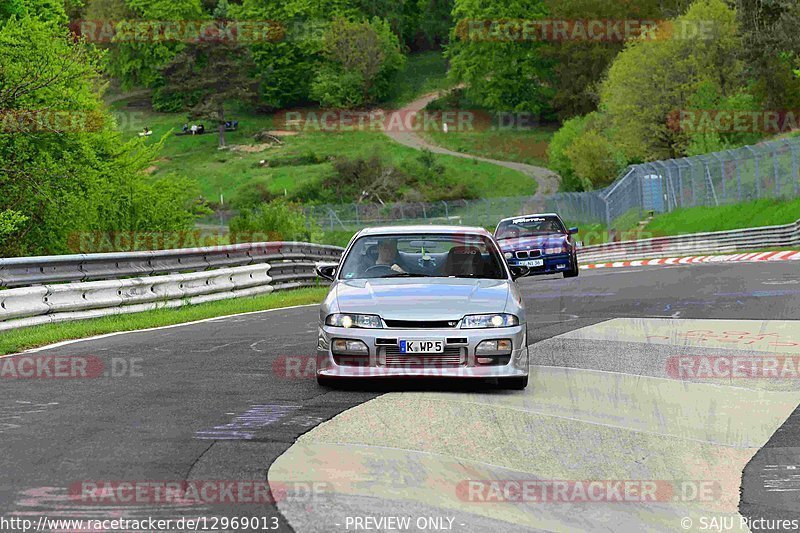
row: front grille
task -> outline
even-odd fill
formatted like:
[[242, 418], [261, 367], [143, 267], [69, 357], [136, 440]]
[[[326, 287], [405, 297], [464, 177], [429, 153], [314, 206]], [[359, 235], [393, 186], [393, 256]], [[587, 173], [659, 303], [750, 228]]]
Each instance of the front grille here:
[[398, 347], [388, 347], [384, 349], [385, 362], [383, 366], [395, 368], [411, 368], [415, 369], [426, 368], [443, 368], [464, 366], [466, 362], [466, 350], [455, 347], [445, 347], [444, 353], [436, 354], [401, 354]]
[[542, 254], [541, 250], [529, 250], [525, 251], [517, 251], [516, 256], [518, 259], [537, 258], [541, 256]]
[[395, 320], [390, 320], [384, 319], [384, 321], [389, 328], [402, 329], [450, 329], [455, 328], [458, 324], [458, 320], [444, 321], [440, 320], [434, 321], [417, 321]]

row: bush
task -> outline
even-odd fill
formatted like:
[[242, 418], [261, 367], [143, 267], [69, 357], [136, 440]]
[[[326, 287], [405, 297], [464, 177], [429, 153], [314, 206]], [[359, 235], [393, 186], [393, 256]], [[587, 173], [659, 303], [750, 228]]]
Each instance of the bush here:
[[363, 106], [365, 102], [363, 89], [364, 81], [361, 75], [356, 72], [345, 72], [331, 65], [321, 67], [311, 86], [311, 98], [319, 102], [322, 107], [341, 108], [351, 109]]
[[603, 187], [611, 183], [625, 166], [626, 162], [623, 154], [613, 146], [609, 140], [599, 133], [593, 130], [587, 130], [578, 136], [564, 152], [569, 159], [575, 175], [582, 185], [584, 190], [589, 190]]
[[456, 181], [446, 175], [445, 167], [439, 163], [434, 154], [428, 150], [422, 150], [415, 160], [405, 164], [403, 170], [409, 175], [414, 177], [408, 181], [409, 188], [404, 192], [403, 199], [407, 201], [428, 201], [428, 202], [449, 200], [470, 199], [477, 197], [477, 193], [466, 183]]
[[250, 209], [265, 203], [275, 200], [279, 197], [269, 189], [269, 179], [263, 178], [248, 182], [236, 189], [230, 199], [231, 206], [237, 209]]
[[575, 117], [564, 122], [562, 126], [554, 135], [549, 145], [547, 154], [550, 167], [562, 176], [561, 187], [561, 191], [581, 191], [585, 190], [581, 182], [576, 175], [571, 160], [567, 154], [567, 151], [573, 143], [583, 132], [587, 122], [587, 117]]
[[350, 108], [371, 104], [382, 100], [389, 96], [391, 81], [404, 64], [404, 57], [401, 52], [398, 39], [387, 22], [377, 17], [368, 22], [352, 22], [342, 18], [334, 20], [323, 38], [323, 49], [327, 63], [320, 68], [311, 85], [311, 97], [327, 107]]
[[447, 175], [445, 168], [430, 151], [424, 150], [415, 158], [405, 161], [399, 165], [388, 163], [377, 153], [367, 158], [360, 157], [352, 158], [341, 157], [333, 160], [333, 174], [323, 179], [321, 183], [309, 183], [295, 194], [294, 198], [299, 201], [321, 203], [344, 203], [363, 202], [388, 203], [401, 201], [410, 202], [423, 202], [474, 198], [478, 196], [471, 187]]
[[281, 200], [275, 200], [255, 208], [243, 210], [229, 222], [232, 243], [262, 241], [302, 241], [313, 242], [318, 241], [322, 234], [320, 228], [312, 221], [308, 221], [299, 205]]

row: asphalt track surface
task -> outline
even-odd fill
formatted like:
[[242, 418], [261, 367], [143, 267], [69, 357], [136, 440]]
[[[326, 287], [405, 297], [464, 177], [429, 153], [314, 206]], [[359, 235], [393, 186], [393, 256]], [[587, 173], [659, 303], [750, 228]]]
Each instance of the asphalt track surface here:
[[[521, 281], [528, 312], [532, 370], [531, 387], [520, 393], [431, 382], [418, 386], [403, 382], [362, 389], [331, 390], [319, 387], [309, 373], [285, 375], [282, 358], [314, 356], [318, 308], [313, 306], [244, 315], [176, 327], [110, 336], [46, 349], [35, 354], [98, 357], [107, 368], [129, 366], [122, 376], [90, 379], [3, 379], [0, 385], [0, 518], [164, 518], [230, 516], [275, 517], [278, 531], [355, 531], [344, 522], [354, 516], [452, 517], [452, 531], [682, 530], [680, 517], [712, 515], [757, 518], [800, 518], [800, 447], [800, 380], [700, 379], [690, 382], [669, 378], [667, 360], [678, 355], [799, 355], [800, 326], [800, 279], [797, 263], [748, 263], [583, 271], [578, 279], [528, 278]], [[609, 480], [715, 480], [722, 487], [712, 501], [631, 505], [627, 503], [478, 504], [455, 496], [454, 486], [466, 479]], [[166, 503], [147, 496], [130, 503], [108, 500], [92, 503], [74, 495], [76, 483], [231, 480], [267, 481], [299, 491], [313, 482], [336, 489], [322, 496], [282, 498], [275, 504]], [[698, 330], [714, 332], [700, 344], [685, 335]], [[732, 346], [726, 330], [746, 333]], [[780, 338], [780, 349], [765, 344]]]

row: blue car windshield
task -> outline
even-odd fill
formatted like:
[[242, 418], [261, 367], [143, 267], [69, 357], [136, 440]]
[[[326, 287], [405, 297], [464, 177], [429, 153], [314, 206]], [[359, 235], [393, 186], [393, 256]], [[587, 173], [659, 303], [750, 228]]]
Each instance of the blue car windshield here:
[[554, 234], [566, 234], [567, 231], [560, 219], [552, 216], [531, 216], [529, 217], [522, 217], [501, 222], [496, 231], [496, 237], [498, 240], [522, 238], [527, 237]]
[[363, 236], [355, 242], [343, 262], [340, 272], [340, 279], [350, 280], [361, 279], [416, 277], [446, 277], [492, 279], [506, 279], [507, 275], [502, 258], [494, 242], [485, 236], [465, 234], [419, 234]]

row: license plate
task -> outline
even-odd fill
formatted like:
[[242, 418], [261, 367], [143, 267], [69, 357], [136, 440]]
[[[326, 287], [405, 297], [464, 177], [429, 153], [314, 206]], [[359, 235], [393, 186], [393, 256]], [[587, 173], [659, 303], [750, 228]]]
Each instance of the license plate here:
[[522, 265], [528, 267], [539, 267], [544, 265], [544, 260], [540, 259], [537, 260], [532, 260], [524, 261], [523, 260]]
[[406, 353], [410, 354], [417, 353], [444, 353], [444, 342], [440, 340], [436, 341], [432, 340], [419, 340], [409, 341], [401, 340], [399, 344], [401, 354], [402, 353]]

